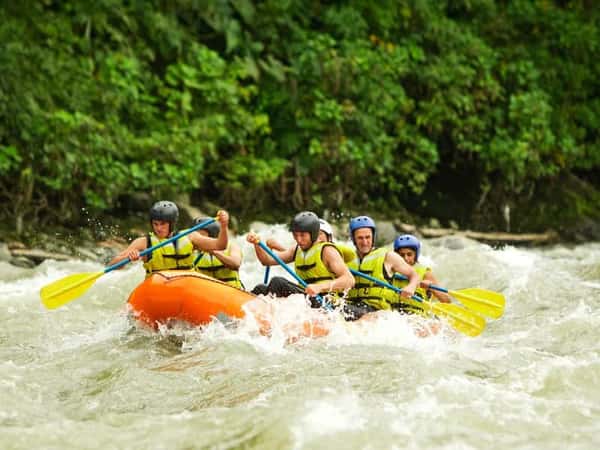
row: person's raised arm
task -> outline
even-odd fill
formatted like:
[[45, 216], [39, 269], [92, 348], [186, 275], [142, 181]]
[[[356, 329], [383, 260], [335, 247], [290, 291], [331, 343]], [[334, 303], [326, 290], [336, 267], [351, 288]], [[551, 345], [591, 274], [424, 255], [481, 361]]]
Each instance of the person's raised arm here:
[[[255, 252], [258, 259], [264, 266], [269, 266], [276, 265], [279, 263], [273, 258], [258, 245], [261, 240], [258, 234], [252, 231], [247, 234], [246, 241], [254, 245]], [[273, 250], [273, 253], [277, 255], [283, 262], [288, 263], [293, 261], [295, 254], [295, 246], [285, 249], [281, 251], [277, 250]]]
[[233, 270], [237, 270], [240, 268], [242, 260], [242, 255], [240, 247], [234, 242], [229, 243], [229, 254], [225, 254], [225, 252], [221, 250], [215, 250], [211, 252], [214, 256], [218, 259], [228, 268]]
[[228, 232], [229, 214], [223, 210], [219, 210], [217, 214], [217, 219], [220, 224], [220, 229], [217, 238], [213, 238], [206, 236], [204, 236], [197, 232], [190, 233], [190, 239], [196, 248], [203, 251], [224, 250], [227, 248], [228, 242]]
[[285, 247], [278, 242], [278, 241], [273, 238], [269, 238], [266, 242], [266, 245], [273, 250], [284, 251], [285, 249]]

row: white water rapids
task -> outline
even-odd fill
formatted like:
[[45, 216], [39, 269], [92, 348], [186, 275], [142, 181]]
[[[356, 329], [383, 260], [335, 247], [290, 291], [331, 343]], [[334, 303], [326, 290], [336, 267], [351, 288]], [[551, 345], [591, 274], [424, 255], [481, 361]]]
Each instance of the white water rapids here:
[[[425, 240], [423, 254], [442, 285], [454, 289], [480, 287], [503, 293], [508, 301], [503, 318], [489, 321], [484, 332], [476, 338], [468, 338], [446, 327], [437, 335], [419, 339], [414, 333], [415, 321], [394, 313], [367, 325], [340, 323], [328, 337], [288, 342], [276, 323], [272, 337], [261, 336], [249, 320], [232, 327], [216, 322], [203, 329], [177, 328], [154, 333], [136, 326], [127, 316], [127, 295], [143, 278], [143, 269], [137, 264], [103, 275], [82, 297], [57, 310], [49, 311], [40, 304], [39, 289], [71, 273], [102, 271], [100, 264], [74, 260], [66, 262], [47, 261], [34, 269], [22, 269], [0, 262], [0, 449], [80, 449], [135, 448], [178, 449], [203, 448], [226, 449], [599, 449], [600, 443], [600, 244], [524, 249], [509, 246], [499, 249], [464, 239]], [[248, 289], [262, 281], [264, 270], [256, 261], [252, 247], [237, 236], [246, 257], [240, 274]], [[309, 313], [300, 297], [280, 305], [280, 320]], [[290, 236], [281, 225], [266, 231], [288, 244]], [[279, 267], [272, 274], [284, 275]]]

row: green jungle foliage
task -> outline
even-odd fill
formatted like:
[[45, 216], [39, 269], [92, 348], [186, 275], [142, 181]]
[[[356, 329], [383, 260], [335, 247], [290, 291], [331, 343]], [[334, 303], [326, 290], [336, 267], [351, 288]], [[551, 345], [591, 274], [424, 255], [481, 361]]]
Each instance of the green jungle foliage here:
[[451, 172], [458, 186], [466, 176], [475, 180], [476, 199], [495, 189], [516, 196], [564, 173], [594, 174], [600, 167], [600, 30], [600, 10], [593, 1], [523, 0], [360, 0], [338, 1], [298, 0], [81, 0], [25, 0], [21, 2], [3, 2], [0, 13], [0, 218], [13, 222], [19, 232], [28, 223], [79, 223], [84, 209], [96, 215], [112, 211], [126, 198], [142, 191], [155, 199], [187, 194], [209, 199], [241, 214], [277, 208], [350, 209], [399, 206], [404, 198], [421, 195], [435, 175]]

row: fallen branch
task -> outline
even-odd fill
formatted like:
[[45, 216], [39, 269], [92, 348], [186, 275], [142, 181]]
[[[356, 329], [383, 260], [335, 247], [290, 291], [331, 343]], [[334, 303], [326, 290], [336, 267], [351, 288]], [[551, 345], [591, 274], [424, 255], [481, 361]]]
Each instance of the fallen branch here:
[[538, 244], [555, 242], [559, 240], [559, 235], [554, 231], [548, 231], [544, 233], [522, 233], [524, 234], [501, 232], [482, 232], [467, 230], [459, 230], [448, 228], [416, 228], [410, 225], [404, 227], [404, 223], [400, 226], [404, 232], [411, 233], [417, 233], [426, 238], [432, 238], [450, 236], [461, 236], [483, 242], [490, 243], [521, 244]]

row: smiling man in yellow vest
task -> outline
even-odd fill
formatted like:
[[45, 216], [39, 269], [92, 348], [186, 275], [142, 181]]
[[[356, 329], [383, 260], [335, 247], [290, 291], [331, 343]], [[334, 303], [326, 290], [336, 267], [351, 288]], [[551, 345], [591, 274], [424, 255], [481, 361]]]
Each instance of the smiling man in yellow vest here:
[[393, 274], [397, 272], [406, 276], [409, 280], [408, 284], [404, 287], [400, 296], [392, 290], [381, 286], [363, 277], [355, 276], [355, 286], [348, 292], [347, 301], [344, 310], [347, 320], [356, 320], [368, 313], [379, 310], [402, 309], [401, 297], [409, 298], [414, 294], [419, 282], [417, 272], [397, 254], [389, 249], [375, 247], [376, 231], [376, 223], [369, 216], [360, 216], [351, 219], [349, 226], [350, 236], [356, 248], [357, 257], [348, 264], [350, 268], [391, 284], [393, 280]]

